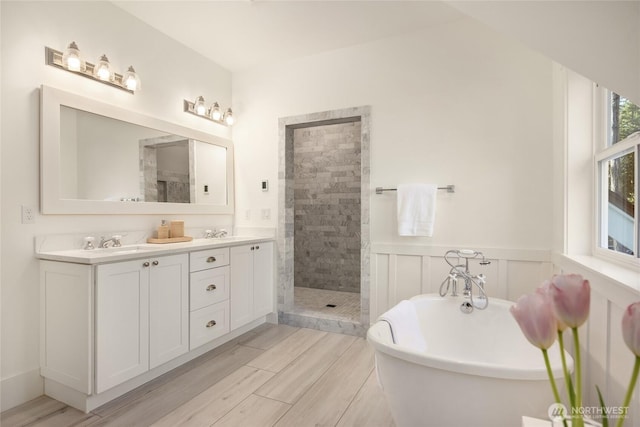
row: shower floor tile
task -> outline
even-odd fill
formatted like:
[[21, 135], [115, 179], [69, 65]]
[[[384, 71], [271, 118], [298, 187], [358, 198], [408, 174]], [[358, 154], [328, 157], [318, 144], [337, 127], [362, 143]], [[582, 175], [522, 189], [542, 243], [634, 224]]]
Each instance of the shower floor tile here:
[[[292, 313], [299, 314], [308, 315], [320, 318], [360, 322], [360, 293], [344, 292], [329, 290], [310, 288], [296, 286], [294, 289], [294, 308]], [[327, 307], [327, 305], [335, 305], [335, 307]]]

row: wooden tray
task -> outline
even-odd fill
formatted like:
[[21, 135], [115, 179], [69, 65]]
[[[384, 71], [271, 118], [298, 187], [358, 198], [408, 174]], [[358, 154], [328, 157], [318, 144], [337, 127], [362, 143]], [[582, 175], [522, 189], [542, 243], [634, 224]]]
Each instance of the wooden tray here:
[[158, 244], [177, 243], [182, 242], [188, 242], [193, 240], [193, 237], [188, 236], [185, 236], [181, 237], [176, 237], [163, 239], [155, 238], [149, 238], [147, 239], [147, 243]]

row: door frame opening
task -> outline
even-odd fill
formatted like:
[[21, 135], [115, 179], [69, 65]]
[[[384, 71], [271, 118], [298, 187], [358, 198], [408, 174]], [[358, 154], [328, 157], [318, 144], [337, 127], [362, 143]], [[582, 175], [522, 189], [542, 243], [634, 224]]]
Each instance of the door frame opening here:
[[355, 333], [362, 334], [368, 328], [370, 320], [370, 160], [370, 105], [281, 118], [279, 118], [279, 198], [278, 202], [279, 212], [277, 237], [278, 251], [278, 280], [277, 297], [279, 318], [282, 320], [294, 308], [294, 214], [293, 131], [297, 128], [311, 127], [359, 121], [361, 126], [361, 186], [360, 191], [361, 215], [360, 300], [360, 324]]

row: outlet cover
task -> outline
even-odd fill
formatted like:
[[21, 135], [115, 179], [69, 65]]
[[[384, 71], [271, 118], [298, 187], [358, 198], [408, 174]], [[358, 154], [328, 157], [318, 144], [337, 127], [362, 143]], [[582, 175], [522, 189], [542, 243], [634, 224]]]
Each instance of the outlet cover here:
[[32, 207], [24, 206], [24, 204], [21, 208], [21, 214], [22, 224], [31, 224], [35, 223], [35, 213], [33, 208]]

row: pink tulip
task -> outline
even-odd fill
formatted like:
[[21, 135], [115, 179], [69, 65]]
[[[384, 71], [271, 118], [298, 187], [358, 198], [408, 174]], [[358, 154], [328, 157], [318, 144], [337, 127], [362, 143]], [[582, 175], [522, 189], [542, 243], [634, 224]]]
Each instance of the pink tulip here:
[[535, 293], [521, 296], [517, 301], [509, 310], [516, 320], [525, 336], [531, 344], [541, 349], [546, 350], [553, 344], [557, 336], [557, 326], [550, 300], [541, 293], [537, 292]]
[[[552, 300], [551, 289], [551, 283], [549, 280], [545, 280], [535, 291], [541, 293], [546, 296], [545, 297], [549, 299], [550, 303], [553, 304]], [[567, 329], [567, 325], [561, 320], [556, 317], [557, 327], [558, 331], [562, 332]], [[555, 318], [555, 312], [554, 315]]]
[[575, 274], [569, 274], [565, 275], [556, 275], [551, 280], [550, 293], [556, 318], [571, 328], [576, 328], [582, 325], [587, 319], [589, 314], [590, 300], [590, 288], [589, 281], [584, 279], [581, 275]]
[[627, 307], [622, 319], [622, 330], [624, 341], [629, 348], [636, 356], [640, 356], [640, 302], [635, 302]]

